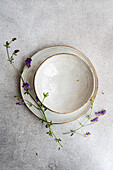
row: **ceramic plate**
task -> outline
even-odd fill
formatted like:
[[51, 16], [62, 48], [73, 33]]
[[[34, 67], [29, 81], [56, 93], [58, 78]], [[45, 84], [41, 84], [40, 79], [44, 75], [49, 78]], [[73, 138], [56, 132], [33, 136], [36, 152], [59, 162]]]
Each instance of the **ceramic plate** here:
[[[82, 53], [74, 48], [67, 46], [52, 46], [54, 47], [49, 47], [42, 50], [38, 52], [34, 55], [32, 57], [32, 63], [30, 68], [28, 69], [25, 65], [22, 75], [25, 81], [29, 83], [31, 87], [30, 91], [35, 98], [36, 96], [34, 90], [34, 84], [33, 86], [34, 76], [37, 69], [44, 60], [53, 55], [61, 53], [68, 53], [73, 54], [79, 57], [85, 62], [88, 64], [94, 75], [94, 88], [92, 96], [95, 98], [97, 93], [98, 87], [98, 80], [96, 72], [93, 65], [92, 64], [88, 58]], [[60, 114], [53, 112], [49, 110], [46, 111], [46, 114], [48, 121], [52, 121], [54, 123], [64, 123], [72, 121], [79, 118], [80, 117], [84, 114], [89, 110], [91, 106], [91, 102], [89, 101], [88, 103], [83, 106], [83, 107], [76, 111], [71, 113], [65, 114]], [[24, 89], [22, 87], [22, 79], [20, 82], [20, 88], [22, 96], [24, 100], [27, 100], [34, 104], [35, 104], [31, 97], [29, 95], [25, 95], [24, 93]], [[29, 106], [26, 102], [26, 106], [37, 116], [41, 118], [43, 118], [43, 115], [34, 107], [29, 107]]]
[[94, 87], [94, 80], [93, 73], [89, 66], [82, 60], [77, 56], [72, 54], [66, 53], [60, 53], [62, 54], [58, 54], [51, 56], [44, 61], [39, 67], [35, 75], [34, 84], [35, 90], [38, 98], [41, 102], [43, 99], [43, 92], [49, 92], [49, 96], [44, 100], [43, 105], [50, 110], [56, 113], [64, 114], [69, 113], [76, 111], [85, 105], [90, 99], [92, 95]]

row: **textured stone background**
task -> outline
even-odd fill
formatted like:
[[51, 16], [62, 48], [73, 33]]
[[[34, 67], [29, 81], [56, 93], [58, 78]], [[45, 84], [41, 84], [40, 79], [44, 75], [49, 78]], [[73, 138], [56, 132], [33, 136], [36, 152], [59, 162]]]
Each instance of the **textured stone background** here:
[[[0, 0], [0, 74], [0, 118], [0, 170], [113, 170], [113, 0], [96, 0], [94, 1], [88, 0], [22, 0]], [[80, 50], [87, 55], [94, 65], [98, 75], [99, 81], [99, 87], [98, 94], [95, 101], [94, 107], [94, 111], [105, 109], [107, 110], [107, 114], [101, 118], [100, 122], [91, 127], [87, 127], [83, 132], [89, 130], [92, 134], [89, 138], [85, 138], [75, 135], [72, 137], [68, 136], [63, 136], [61, 133], [78, 127], [78, 121], [60, 125], [54, 125], [53, 129], [57, 135], [61, 137], [64, 148], [58, 151], [58, 144], [45, 134], [46, 130], [33, 114], [24, 106], [20, 107], [15, 105], [14, 95], [20, 95], [19, 88], [19, 77], [15, 71], [7, 61], [5, 48], [3, 46], [6, 40], [10, 40], [13, 36], [19, 39], [13, 45], [12, 49], [19, 48], [20, 52], [15, 63], [18, 69], [22, 69], [24, 65], [24, 61], [26, 57], [30, 56], [42, 48], [54, 45], [67, 45], [72, 46]], [[79, 120], [82, 121], [87, 116], [85, 115]], [[104, 94], [101, 93], [103, 90]]]

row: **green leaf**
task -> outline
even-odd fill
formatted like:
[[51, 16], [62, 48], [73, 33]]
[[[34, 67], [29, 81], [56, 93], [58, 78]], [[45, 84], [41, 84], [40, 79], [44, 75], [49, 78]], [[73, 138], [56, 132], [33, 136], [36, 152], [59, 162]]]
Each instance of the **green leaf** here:
[[23, 89], [26, 91], [23, 93], [28, 95], [29, 93], [29, 89]]
[[62, 140], [60, 138], [56, 138], [54, 139], [56, 142], [60, 142]]
[[7, 61], [11, 62], [10, 63], [10, 64], [15, 63], [13, 61], [14, 59], [12, 55], [10, 58], [9, 57]]
[[29, 93], [30, 92], [26, 91], [23, 93], [28, 95]]
[[42, 120], [42, 124], [44, 121], [45, 120]]
[[48, 124], [46, 124], [45, 127], [48, 128]]
[[8, 45], [4, 45], [5, 47], [10, 48], [10, 46]]
[[49, 129], [49, 135], [52, 136], [52, 133]]
[[82, 126], [84, 125], [80, 122], [78, 123]]
[[7, 40], [5, 45], [4, 45], [6, 48], [10, 48], [8, 41]]
[[41, 118], [40, 118], [37, 119], [40, 121], [42, 121], [42, 124], [45, 120]]
[[49, 95], [48, 91], [47, 93], [43, 93], [44, 98], [48, 97]]
[[30, 102], [29, 107], [32, 107], [32, 104]]
[[74, 132], [73, 134], [72, 132], [70, 136], [73, 136]]
[[45, 133], [48, 134], [50, 136], [52, 136], [52, 132], [49, 130], [50, 131]]

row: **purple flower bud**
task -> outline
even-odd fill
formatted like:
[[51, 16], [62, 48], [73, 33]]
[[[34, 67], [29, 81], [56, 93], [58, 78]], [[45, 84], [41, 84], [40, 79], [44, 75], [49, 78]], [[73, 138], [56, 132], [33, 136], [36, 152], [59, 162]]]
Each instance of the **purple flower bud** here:
[[20, 50], [15, 50], [14, 53], [18, 53], [19, 51]]
[[93, 123], [98, 121], [98, 117], [96, 117], [90, 121]]
[[106, 110], [104, 110], [94, 113], [98, 116], [101, 116], [105, 114], [106, 112]]
[[26, 90], [28, 90], [30, 87], [30, 85], [26, 82], [27, 83], [23, 82], [23, 86], [22, 87]]
[[85, 136], [90, 136], [92, 134], [90, 132], [86, 132]]
[[15, 41], [16, 39], [17, 38], [13, 38], [12, 41]]
[[12, 53], [16, 56], [17, 56], [17, 54], [19, 51], [20, 50], [16, 50]]
[[22, 100], [20, 100], [20, 101], [15, 104], [17, 105], [24, 105], [26, 103]]
[[27, 58], [25, 61], [26, 65], [28, 68], [31, 67], [31, 63], [32, 59], [31, 58]]

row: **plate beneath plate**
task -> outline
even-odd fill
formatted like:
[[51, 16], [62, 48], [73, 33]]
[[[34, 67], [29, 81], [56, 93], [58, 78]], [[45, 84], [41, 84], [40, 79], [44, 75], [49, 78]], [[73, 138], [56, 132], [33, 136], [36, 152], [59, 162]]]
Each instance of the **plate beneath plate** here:
[[[88, 64], [90, 68], [91, 68], [94, 75], [94, 90], [92, 95], [95, 99], [97, 93], [98, 87], [98, 80], [96, 72], [93, 65], [92, 64], [88, 58], [82, 53], [74, 48], [67, 46], [52, 46], [54, 47], [49, 47], [42, 50], [38, 52], [34, 55], [32, 56], [32, 60], [31, 67], [28, 69], [25, 65], [22, 75], [25, 81], [29, 83], [31, 88], [30, 87], [30, 91], [34, 97], [35, 98], [36, 96], [34, 90], [33, 82], [35, 73], [40, 64], [46, 59], [51, 56], [60, 53], [68, 53], [76, 55], [79, 57]], [[54, 123], [64, 123], [72, 121], [79, 118], [80, 117], [88, 111], [91, 106], [91, 102], [89, 101], [88, 103], [78, 110], [74, 112], [66, 114], [60, 114], [53, 112], [49, 110], [46, 111], [46, 114], [48, 121], [52, 121]], [[22, 79], [20, 82], [20, 88], [22, 96], [24, 100], [27, 100], [34, 104], [36, 104], [35, 103], [29, 95], [25, 95], [24, 93], [24, 89], [22, 87]], [[27, 107], [37, 116], [41, 118], [43, 118], [43, 115], [34, 107], [29, 107], [29, 105], [25, 102]]]

